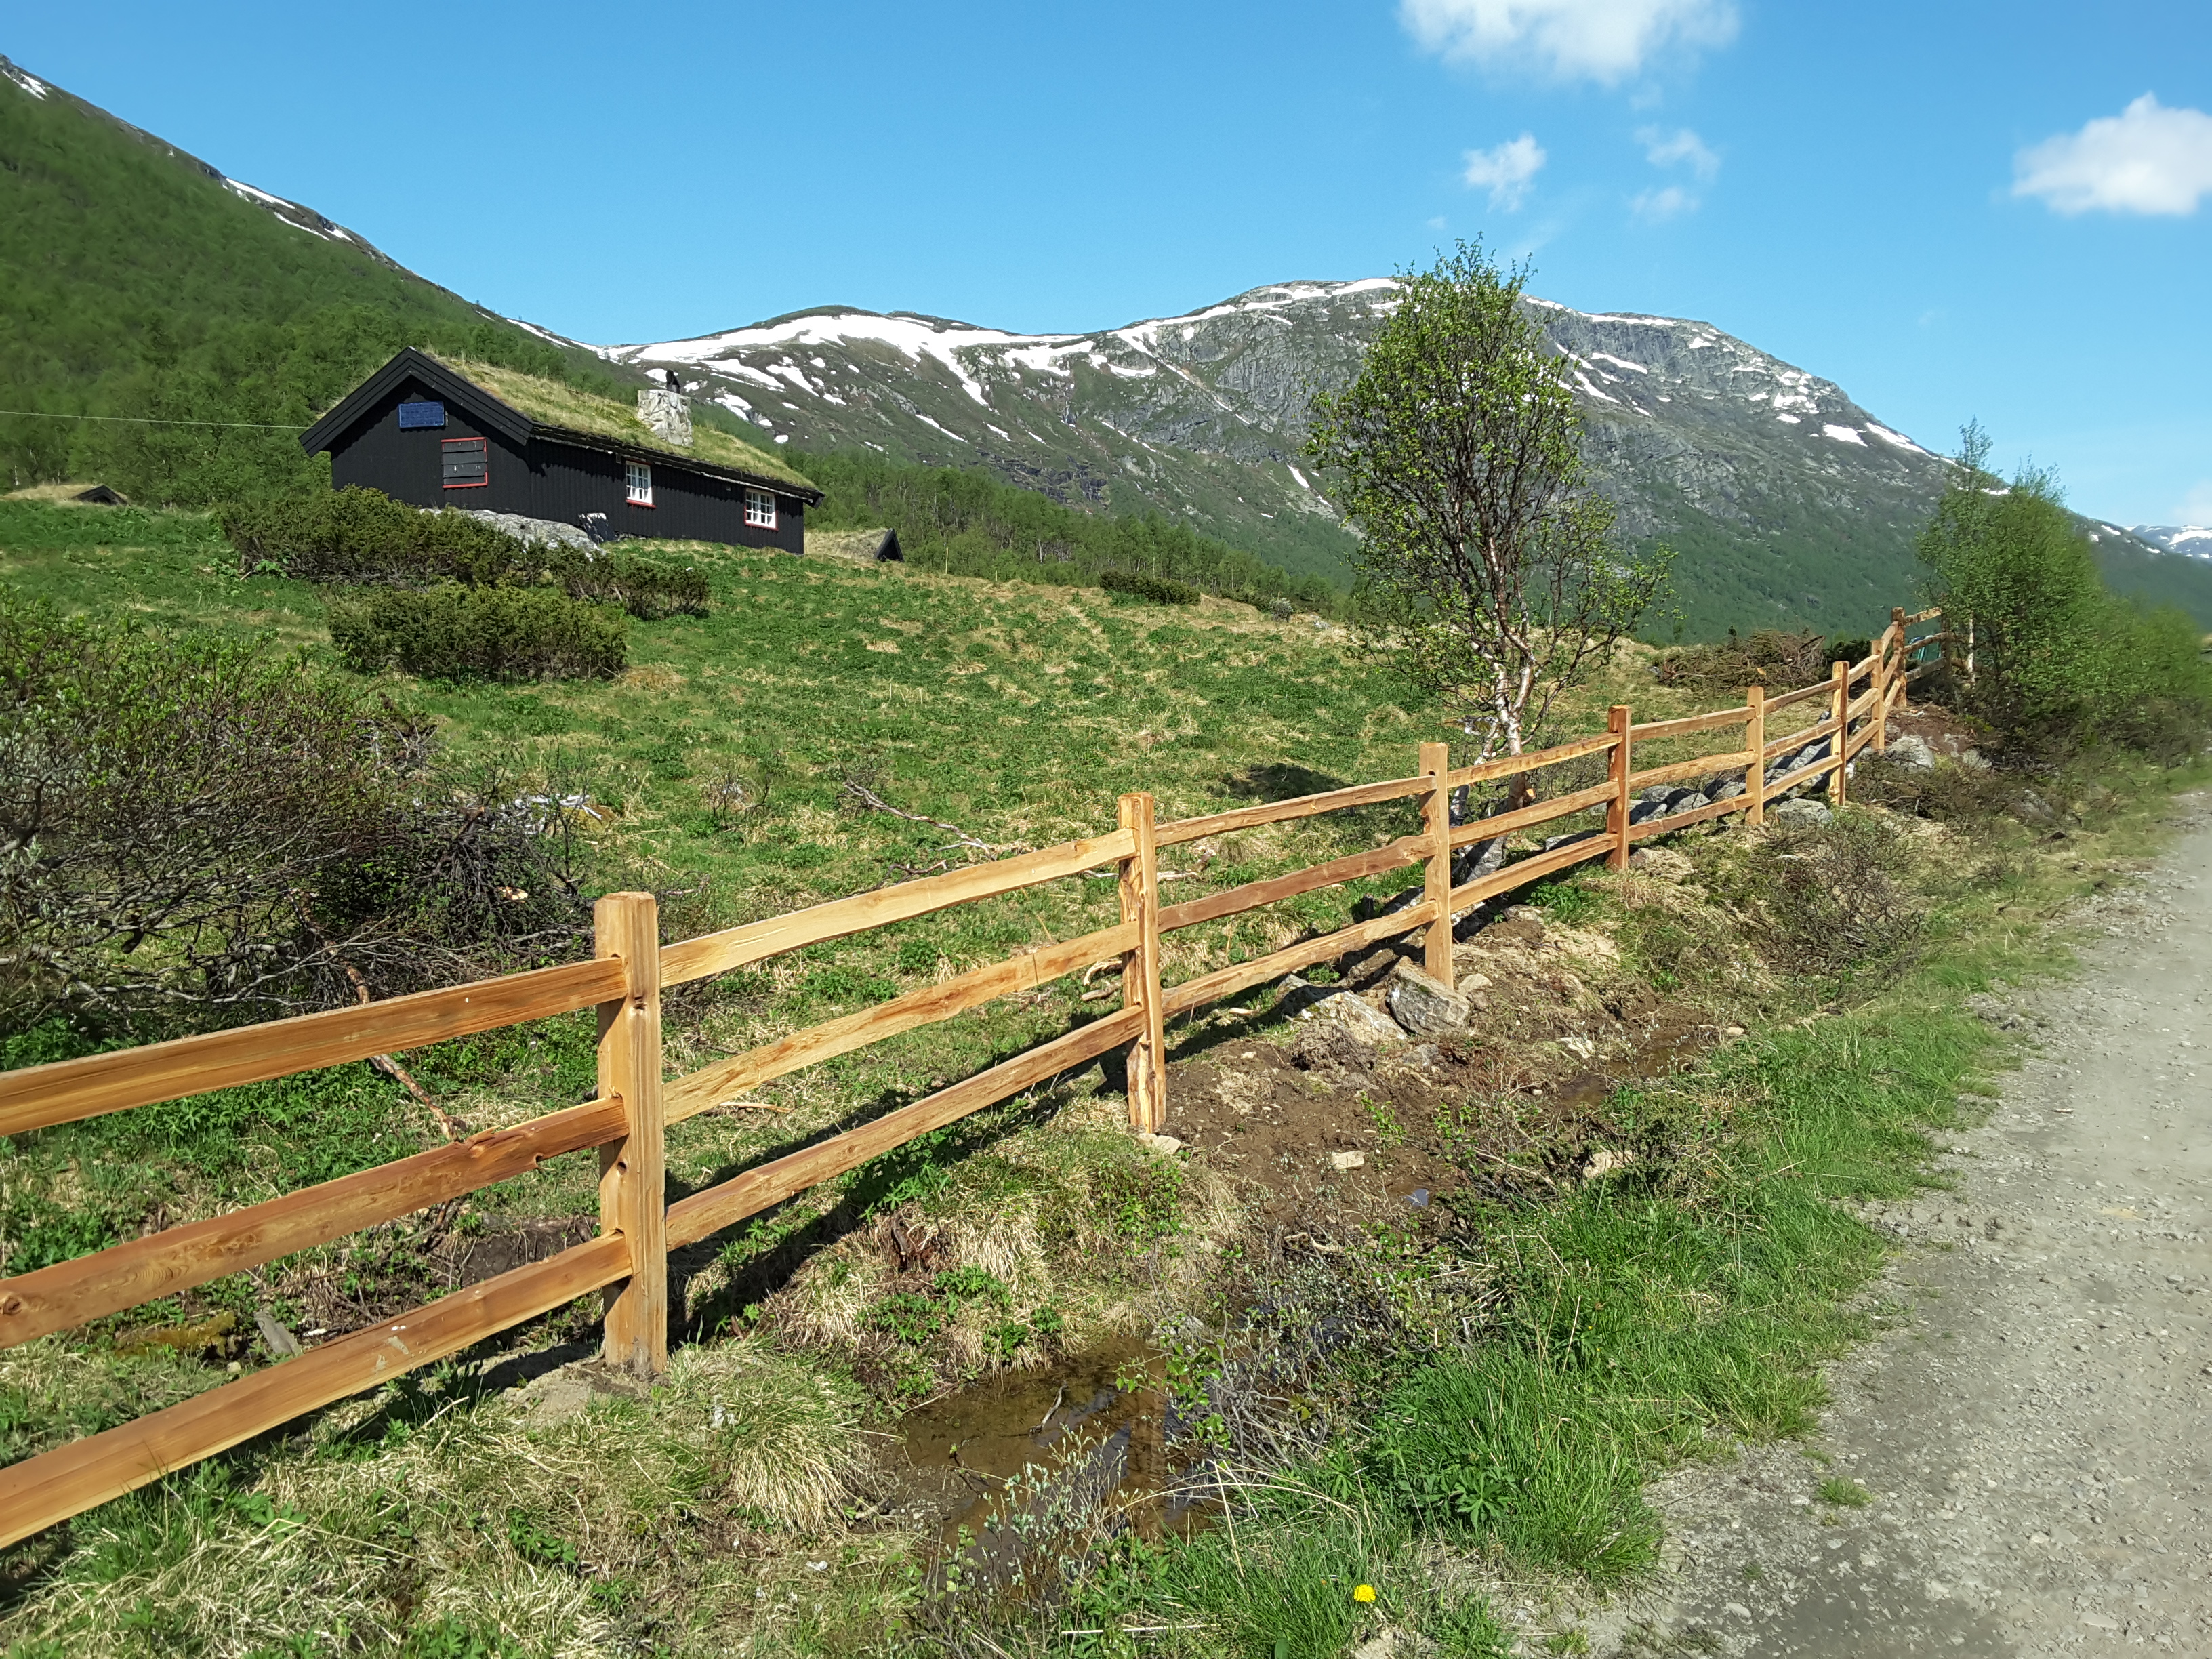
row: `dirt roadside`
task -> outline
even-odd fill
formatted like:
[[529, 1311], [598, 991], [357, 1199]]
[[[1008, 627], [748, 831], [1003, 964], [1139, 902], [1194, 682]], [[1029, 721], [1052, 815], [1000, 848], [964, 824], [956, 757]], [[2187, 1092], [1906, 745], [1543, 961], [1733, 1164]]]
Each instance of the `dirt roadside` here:
[[[1833, 1402], [1814, 1441], [1753, 1449], [1734, 1462], [1675, 1471], [1653, 1491], [1671, 1534], [1667, 1569], [1648, 1592], [1587, 1621], [1598, 1653], [1711, 1653], [1789, 1659], [1956, 1654], [2021, 1659], [2136, 1649], [2212, 1654], [2212, 801], [2197, 799], [2183, 837], [2142, 884], [2100, 908], [2082, 977], [1986, 1012], [2031, 1038], [2031, 1054], [2002, 1082], [1984, 1127], [1951, 1135], [1942, 1168], [1955, 1186], [1867, 1212], [1899, 1240], [1899, 1255], [1871, 1298], [1888, 1328], [1829, 1373]], [[1823, 1480], [1860, 1482], [1871, 1501], [1853, 1508], [1821, 1500]]]

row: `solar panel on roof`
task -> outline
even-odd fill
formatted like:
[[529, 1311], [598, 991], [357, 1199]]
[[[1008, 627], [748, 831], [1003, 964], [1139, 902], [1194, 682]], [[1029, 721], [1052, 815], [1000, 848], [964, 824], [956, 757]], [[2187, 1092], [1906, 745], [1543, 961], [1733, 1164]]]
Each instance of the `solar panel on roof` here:
[[446, 423], [445, 405], [440, 401], [422, 400], [404, 402], [398, 405], [398, 425], [401, 429], [442, 428]]

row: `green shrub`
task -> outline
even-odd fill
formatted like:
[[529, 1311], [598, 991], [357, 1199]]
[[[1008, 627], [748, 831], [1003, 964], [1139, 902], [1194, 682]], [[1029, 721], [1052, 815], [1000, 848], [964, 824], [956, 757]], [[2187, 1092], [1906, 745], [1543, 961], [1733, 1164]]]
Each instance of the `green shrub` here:
[[612, 552], [587, 553], [569, 548], [550, 564], [551, 574], [571, 599], [590, 603], [618, 605], [638, 620], [655, 621], [673, 614], [704, 615], [708, 612], [708, 583], [705, 573], [696, 567], [677, 568]]
[[1110, 568], [1099, 573], [1098, 584], [1102, 589], [1162, 605], [1188, 605], [1198, 603], [1201, 591], [1188, 584], [1170, 579]]
[[371, 489], [349, 487], [341, 490], [224, 506], [218, 514], [219, 526], [240, 555], [241, 574], [269, 568], [302, 580], [422, 586], [450, 580], [478, 586], [535, 578], [530, 550], [516, 538], [461, 512], [423, 512]]
[[396, 589], [332, 605], [329, 618], [332, 641], [346, 665], [356, 672], [372, 674], [396, 663], [403, 671], [422, 678], [506, 680], [605, 678], [618, 673], [625, 665], [625, 623], [619, 611], [583, 603], [545, 589], [447, 587], [420, 592]]

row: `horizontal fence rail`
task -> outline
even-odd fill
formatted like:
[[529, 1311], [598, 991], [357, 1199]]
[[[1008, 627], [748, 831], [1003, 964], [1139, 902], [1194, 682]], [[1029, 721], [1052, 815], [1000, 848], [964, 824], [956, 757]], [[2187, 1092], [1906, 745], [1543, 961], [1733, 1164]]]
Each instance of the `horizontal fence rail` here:
[[[1948, 661], [1954, 631], [1911, 632], [1942, 613], [1899, 611], [1863, 661], [1833, 664], [1828, 680], [1771, 696], [1754, 685], [1741, 707], [1638, 724], [1618, 705], [1601, 734], [1452, 769], [1445, 744], [1423, 744], [1417, 775], [1158, 823], [1150, 795], [1125, 795], [1114, 831], [857, 895], [662, 946], [651, 895], [614, 894], [599, 902], [593, 959], [406, 997], [0, 1073], [0, 1133], [14, 1134], [594, 1007], [600, 1021], [598, 1097], [583, 1104], [0, 1281], [0, 1347], [23, 1343], [155, 1301], [516, 1177], [550, 1158], [598, 1148], [602, 1168], [599, 1237], [123, 1425], [0, 1469], [0, 1547], [152, 1480], [589, 1294], [606, 1291], [605, 1358], [650, 1373], [666, 1364], [667, 1255], [981, 1109], [1036, 1088], [1119, 1048], [1127, 1053], [1130, 1122], [1155, 1132], [1166, 1122], [1164, 1022], [1294, 972], [1419, 933], [1425, 969], [1450, 987], [1452, 921], [1478, 903], [1600, 857], [1621, 868], [1635, 842], [1737, 812], [1757, 825], [1770, 799], [1820, 780], [1840, 803], [1853, 756], [1887, 745], [1887, 721], [1912, 683]], [[661, 990], [946, 908], [1095, 872], [1115, 875], [1119, 924], [1022, 952], [665, 1080], [659, 1006]], [[759, 1085], [1091, 968], [1118, 966], [1121, 1006], [927, 1096], [668, 1203], [664, 1176], [667, 1127], [742, 1099]], [[1160, 903], [1158, 849], [1401, 799], [1418, 805], [1421, 828], [1377, 847], [1169, 906]], [[1418, 866], [1422, 884], [1375, 916], [1170, 985], [1160, 971], [1161, 936], [1255, 912], [1312, 892]], [[1455, 852], [1600, 812], [1603, 823], [1453, 885]], [[1734, 732], [1728, 750], [1635, 769], [1636, 745]], [[1534, 773], [1595, 757], [1605, 780], [1534, 799]], [[1455, 792], [1497, 781], [1509, 785], [1501, 811], [1455, 824]], [[1728, 792], [1694, 805], [1636, 793], [1717, 778]], [[1826, 711], [1796, 732], [1770, 732], [1776, 712], [1826, 697]]]

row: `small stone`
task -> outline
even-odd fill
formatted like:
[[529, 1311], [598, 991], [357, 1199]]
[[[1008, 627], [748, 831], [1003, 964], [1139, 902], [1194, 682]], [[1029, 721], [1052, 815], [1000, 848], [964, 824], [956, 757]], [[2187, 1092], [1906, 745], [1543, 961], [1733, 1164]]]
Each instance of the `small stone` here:
[[1435, 1037], [1465, 1030], [1470, 1013], [1467, 1000], [1409, 962], [1401, 962], [1395, 968], [1388, 996], [1390, 1010], [1400, 1025], [1415, 1036]]
[[1808, 799], [1792, 799], [1780, 803], [1769, 809], [1768, 817], [1778, 823], [1813, 826], [1824, 825], [1832, 822], [1833, 814], [1830, 808], [1821, 802]]
[[1584, 1164], [1582, 1173], [1585, 1179], [1595, 1179], [1625, 1167], [1632, 1161], [1632, 1154], [1601, 1147], [1595, 1152]]
[[1579, 1034], [1573, 1034], [1558, 1039], [1559, 1046], [1566, 1052], [1585, 1060], [1594, 1058], [1597, 1051], [1595, 1043], [1589, 1038]]
[[1669, 815], [1693, 811], [1710, 804], [1710, 798], [1700, 792], [1689, 791], [1669, 801], [1668, 809]]
[[1415, 1207], [1427, 1207], [1431, 1201], [1431, 1194], [1429, 1188], [1415, 1188], [1409, 1195], [1408, 1202]]
[[1337, 1172], [1346, 1172], [1364, 1168], [1366, 1161], [1364, 1152], [1355, 1151], [1334, 1152], [1330, 1155], [1331, 1167]]
[[1752, 1617], [1748, 1608], [1741, 1603], [1731, 1601], [1724, 1604], [1723, 1612], [1730, 1616], [1747, 1620]]
[[1459, 981], [1462, 990], [1471, 992], [1490, 988], [1493, 981], [1486, 975], [1479, 971], [1468, 973], [1459, 976]]
[[1139, 1131], [1133, 1137], [1139, 1146], [1156, 1156], [1170, 1157], [1182, 1149], [1183, 1143], [1176, 1137]]

